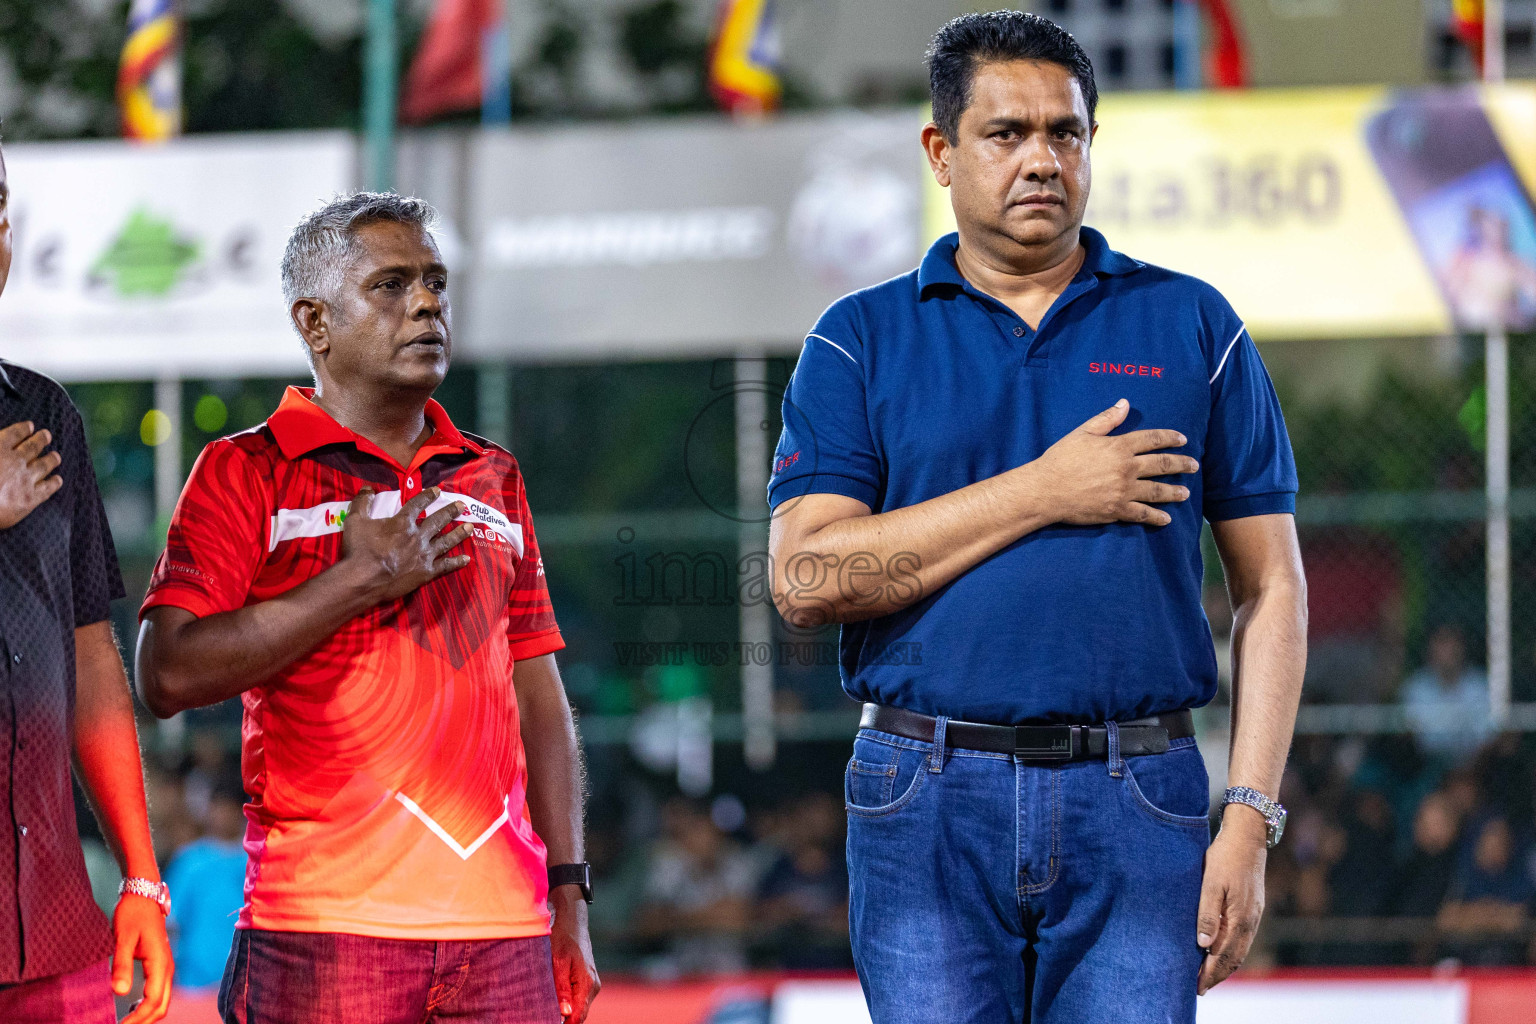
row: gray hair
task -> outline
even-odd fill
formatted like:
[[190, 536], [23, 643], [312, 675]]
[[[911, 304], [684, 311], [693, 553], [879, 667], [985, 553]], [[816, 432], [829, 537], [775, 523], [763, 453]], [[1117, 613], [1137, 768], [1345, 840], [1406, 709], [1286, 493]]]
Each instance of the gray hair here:
[[307, 217], [296, 226], [286, 245], [281, 265], [281, 273], [284, 296], [289, 308], [300, 298], [317, 298], [331, 303], [339, 294], [346, 271], [358, 255], [355, 236], [357, 228], [380, 221], [416, 225], [428, 233], [438, 220], [435, 210], [423, 199], [391, 193], [360, 191], [346, 195], [340, 195]]

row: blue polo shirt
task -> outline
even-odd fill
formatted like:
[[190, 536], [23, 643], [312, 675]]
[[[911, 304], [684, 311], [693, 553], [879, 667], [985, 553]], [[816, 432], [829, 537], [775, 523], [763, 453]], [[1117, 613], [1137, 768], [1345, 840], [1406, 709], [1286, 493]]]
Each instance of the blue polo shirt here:
[[[1189, 438], [1182, 452], [1201, 461], [1199, 474], [1166, 478], [1191, 487], [1190, 500], [1165, 506], [1174, 521], [1161, 529], [1131, 523], [1047, 527], [1018, 540], [922, 599], [889, 616], [842, 626], [840, 652], [843, 687], [851, 697], [935, 715], [992, 723], [1122, 720], [1205, 704], [1215, 695], [1217, 671], [1211, 634], [1202, 607], [1201, 522], [1293, 511], [1297, 477], [1279, 402], [1253, 342], [1233, 309], [1214, 288], [1194, 278], [1137, 261], [1110, 249], [1101, 233], [1083, 228], [1084, 266], [1033, 330], [1005, 305], [971, 286], [956, 269], [954, 233], [935, 242], [918, 270], [836, 301], [809, 333], [783, 403], [784, 425], [769, 486], [770, 506], [813, 492], [849, 495], [879, 513], [918, 504], [1034, 460], [1059, 439], [1124, 396], [1132, 407], [1119, 432], [1172, 427]], [[869, 567], [849, 559], [847, 585], [867, 590]]]

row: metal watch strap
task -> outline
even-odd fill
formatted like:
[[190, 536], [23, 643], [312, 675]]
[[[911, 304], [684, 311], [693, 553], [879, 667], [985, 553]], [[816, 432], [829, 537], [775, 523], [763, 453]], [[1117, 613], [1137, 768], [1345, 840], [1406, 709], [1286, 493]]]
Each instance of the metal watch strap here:
[[164, 882], [155, 882], [144, 878], [130, 877], [123, 879], [119, 886], [118, 892], [120, 896], [125, 894], [134, 895], [150, 899], [157, 903], [163, 914], [169, 915], [171, 902], [168, 887]]
[[1239, 803], [1253, 808], [1260, 813], [1266, 824], [1266, 843], [1268, 849], [1277, 845], [1283, 834], [1287, 816], [1287, 811], [1282, 805], [1256, 790], [1249, 787], [1229, 787], [1224, 793], [1223, 806], [1233, 803]]
[[551, 890], [561, 885], [573, 884], [579, 887], [583, 900], [590, 905], [593, 901], [590, 864], [585, 862], [550, 866], [548, 870], [548, 882]]

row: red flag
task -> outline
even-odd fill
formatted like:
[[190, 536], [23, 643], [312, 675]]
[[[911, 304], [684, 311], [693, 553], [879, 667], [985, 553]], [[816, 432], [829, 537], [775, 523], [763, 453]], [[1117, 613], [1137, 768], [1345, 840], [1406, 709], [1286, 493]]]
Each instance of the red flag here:
[[407, 123], [422, 123], [444, 114], [476, 109], [481, 106], [484, 96], [486, 39], [502, 29], [503, 15], [501, 0], [438, 0], [406, 78], [400, 104], [400, 119]]
[[1241, 38], [1238, 33], [1235, 20], [1225, 0], [1201, 0], [1213, 35], [1208, 54], [1209, 84], [1219, 88], [1240, 88], [1247, 85], [1246, 56]]

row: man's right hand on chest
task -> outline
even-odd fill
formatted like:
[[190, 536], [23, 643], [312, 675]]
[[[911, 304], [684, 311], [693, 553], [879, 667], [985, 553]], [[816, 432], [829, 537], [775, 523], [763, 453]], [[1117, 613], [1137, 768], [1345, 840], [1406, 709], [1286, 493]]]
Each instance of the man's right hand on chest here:
[[397, 515], [378, 519], [368, 517], [375, 492], [363, 489], [349, 505], [343, 525], [343, 558], [339, 564], [354, 573], [377, 603], [400, 598], [436, 578], [466, 566], [470, 560], [468, 553], [449, 557], [447, 553], [471, 535], [469, 524], [453, 524], [453, 520], [464, 511], [462, 503], [455, 501], [418, 521], [421, 515], [440, 494], [438, 488], [431, 488], [408, 500]]
[[1154, 505], [1186, 501], [1190, 495], [1188, 488], [1150, 478], [1199, 472], [1199, 463], [1191, 457], [1160, 450], [1184, 446], [1186, 438], [1175, 429], [1147, 429], [1116, 436], [1107, 436], [1124, 422], [1130, 408], [1125, 399], [1098, 414], [1051, 446], [1042, 456], [1027, 467], [1037, 481], [1041, 495], [1057, 510], [1056, 522], [1072, 525], [1099, 525], [1120, 521], [1163, 527], [1172, 521], [1170, 514]]
[[44, 451], [53, 438], [47, 429], [35, 430], [32, 422], [19, 422], [0, 429], [0, 530], [14, 526], [59, 490], [63, 482], [54, 472], [62, 462], [59, 453]]

